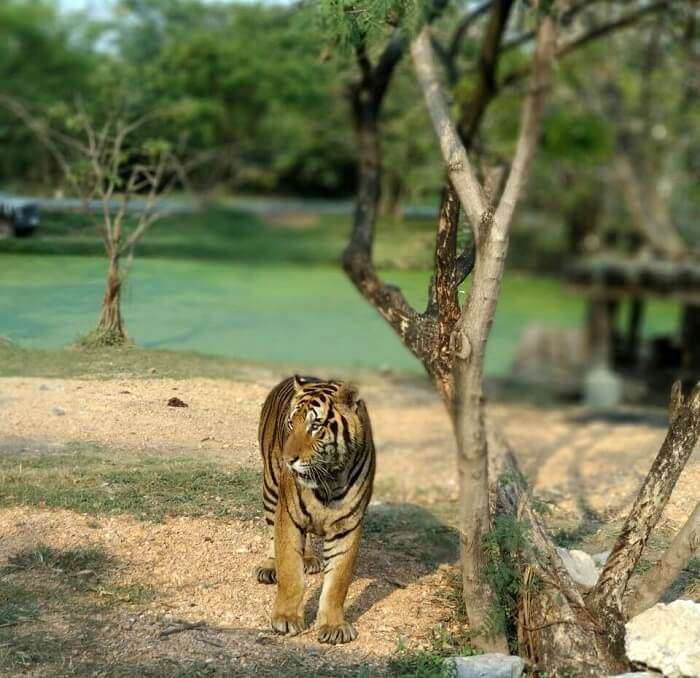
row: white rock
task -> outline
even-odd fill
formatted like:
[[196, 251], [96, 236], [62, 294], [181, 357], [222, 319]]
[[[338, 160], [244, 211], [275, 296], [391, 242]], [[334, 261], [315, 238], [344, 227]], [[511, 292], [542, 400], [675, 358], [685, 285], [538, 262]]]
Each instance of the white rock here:
[[599, 572], [592, 557], [588, 554], [579, 550], [568, 550], [557, 546], [557, 551], [565, 567], [574, 581], [578, 584], [587, 589], [591, 588], [596, 584], [599, 574]]
[[658, 604], [629, 621], [626, 625], [625, 647], [628, 659], [660, 671], [669, 678], [700, 678], [700, 604], [687, 600], [678, 600], [668, 604]]
[[445, 659], [445, 664], [451, 668], [456, 669], [456, 678], [521, 678], [525, 665], [520, 657], [496, 653], [467, 657], [453, 657]]

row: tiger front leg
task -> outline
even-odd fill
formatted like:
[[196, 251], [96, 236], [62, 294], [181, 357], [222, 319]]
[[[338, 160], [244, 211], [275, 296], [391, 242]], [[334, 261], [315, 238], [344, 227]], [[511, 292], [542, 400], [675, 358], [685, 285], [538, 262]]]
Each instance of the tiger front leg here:
[[254, 569], [254, 575], [258, 583], [267, 584], [275, 584], [277, 580], [275, 565], [274, 540], [274, 519], [268, 519], [269, 541], [269, 545], [266, 559], [258, 566]]
[[275, 523], [275, 560], [277, 584], [277, 591], [271, 623], [275, 631], [282, 634], [297, 635], [305, 628], [303, 615], [304, 571], [304, 556], [305, 534], [292, 519], [283, 499], [278, 505]]
[[356, 639], [358, 634], [354, 626], [345, 620], [344, 609], [345, 600], [352, 578], [361, 538], [361, 525], [348, 535], [338, 540], [329, 537], [324, 543], [325, 573], [316, 624], [318, 628], [318, 640], [323, 643], [334, 644], [346, 643]]
[[[258, 583], [267, 584], [275, 584], [277, 580], [275, 564], [274, 543], [274, 522], [270, 528], [270, 540], [267, 558], [261, 564], [255, 568], [254, 575]], [[311, 534], [307, 534], [306, 539], [306, 546], [304, 556], [304, 572], [308, 574], [317, 574], [323, 569], [323, 560], [314, 552], [313, 547]]]

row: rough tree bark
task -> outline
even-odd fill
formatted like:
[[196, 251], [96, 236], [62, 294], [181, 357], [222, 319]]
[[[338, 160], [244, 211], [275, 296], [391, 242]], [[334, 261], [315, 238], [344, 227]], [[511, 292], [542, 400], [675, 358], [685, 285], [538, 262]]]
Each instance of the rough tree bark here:
[[468, 620], [479, 644], [489, 649], [500, 650], [507, 647], [503, 633], [495, 632], [490, 623], [494, 596], [484, 580], [484, 560], [483, 539], [490, 526], [488, 494], [489, 490], [487, 442], [484, 423], [483, 374], [486, 347], [497, 304], [508, 245], [509, 231], [517, 201], [523, 190], [536, 145], [545, 96], [549, 87], [552, 61], [555, 49], [555, 24], [551, 15], [540, 20], [534, 59], [532, 87], [523, 109], [520, 133], [509, 177], [497, 206], [491, 205], [473, 170], [468, 156], [449, 111], [435, 67], [429, 28], [424, 29], [414, 41], [411, 48], [415, 68], [439, 142], [451, 181], [470, 222], [476, 249], [476, 262], [470, 290], [454, 334], [455, 358], [453, 369], [454, 393], [453, 423], [458, 452], [459, 498], [459, 522], [463, 592]]
[[121, 310], [121, 294], [122, 280], [119, 268], [119, 253], [109, 253], [109, 261], [105, 293], [103, 298], [102, 307], [96, 330], [105, 337], [112, 337], [116, 343], [121, 343], [127, 339], [127, 335], [124, 326]]
[[625, 662], [613, 654], [606, 642], [600, 626], [586, 607], [584, 596], [567, 572], [545, 527], [541, 515], [533, 509], [526, 482], [519, 468], [515, 457], [504, 440], [491, 432], [489, 443], [489, 470], [492, 477], [490, 503], [494, 514], [511, 516], [527, 525], [530, 549], [517, 555], [521, 579], [521, 587], [516, 620], [519, 654], [532, 665], [553, 675], [599, 676], [604, 673], [616, 673], [625, 668]]
[[392, 74], [406, 46], [406, 39], [397, 30], [375, 65], [371, 63], [362, 44], [357, 48], [357, 60], [361, 75], [359, 81], [349, 90], [359, 150], [358, 186], [351, 238], [343, 254], [343, 268], [358, 290], [377, 310], [399, 336], [404, 344], [423, 364], [445, 403], [452, 403], [452, 353], [451, 340], [454, 323], [459, 316], [458, 288], [473, 267], [474, 258], [472, 249], [457, 250], [457, 237], [459, 202], [450, 185], [444, 190], [437, 227], [434, 274], [431, 283], [427, 308], [421, 313], [412, 307], [398, 288], [384, 282], [376, 272], [372, 259], [372, 247], [379, 200], [381, 161], [379, 130], [379, 113]]

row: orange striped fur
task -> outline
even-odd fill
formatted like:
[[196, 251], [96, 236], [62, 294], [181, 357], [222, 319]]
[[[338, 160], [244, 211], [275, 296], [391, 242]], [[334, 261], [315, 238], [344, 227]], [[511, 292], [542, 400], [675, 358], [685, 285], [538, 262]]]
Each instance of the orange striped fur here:
[[[305, 628], [303, 609], [304, 573], [325, 572], [316, 624], [319, 641], [332, 644], [349, 642], [357, 637], [357, 631], [344, 618], [344, 603], [351, 580], [360, 542], [364, 514], [371, 497], [375, 467], [375, 453], [369, 417], [365, 406], [353, 387], [336, 381], [324, 381], [309, 377], [289, 377], [272, 389], [263, 406], [259, 428], [259, 439], [263, 463], [263, 499], [266, 521], [271, 529], [272, 542], [269, 557], [255, 571], [260, 583], [277, 583], [277, 593], [272, 618], [272, 627], [279, 633], [295, 635]], [[323, 538], [322, 559], [314, 554], [309, 540], [312, 533]]]

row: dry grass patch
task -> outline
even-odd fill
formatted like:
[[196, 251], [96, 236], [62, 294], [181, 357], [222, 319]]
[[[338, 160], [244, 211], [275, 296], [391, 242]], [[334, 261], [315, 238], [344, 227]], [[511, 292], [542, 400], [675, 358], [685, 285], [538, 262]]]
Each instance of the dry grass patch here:
[[84, 513], [129, 514], [139, 519], [160, 521], [169, 516], [208, 516], [250, 519], [260, 515], [260, 480], [258, 471], [244, 467], [228, 470], [213, 463], [185, 457], [168, 458], [130, 455], [83, 444], [69, 444], [59, 452], [40, 452], [35, 454], [7, 453], [2, 455], [3, 464], [0, 473], [0, 506], [24, 505], [67, 509]]

